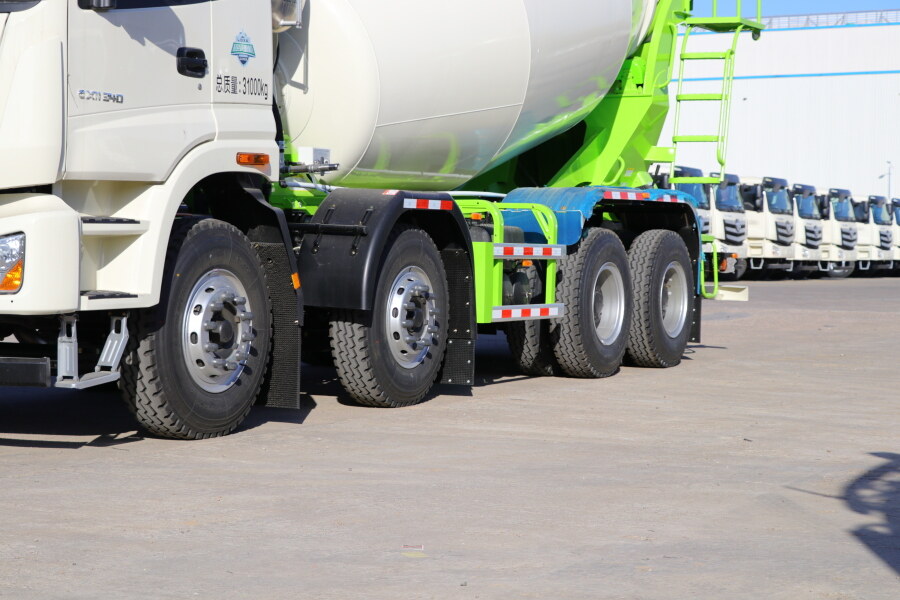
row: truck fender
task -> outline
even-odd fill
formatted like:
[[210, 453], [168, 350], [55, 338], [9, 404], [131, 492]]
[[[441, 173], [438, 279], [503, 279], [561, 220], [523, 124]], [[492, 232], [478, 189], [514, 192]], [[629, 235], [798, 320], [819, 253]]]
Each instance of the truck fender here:
[[290, 224], [293, 233], [300, 235], [298, 266], [306, 304], [310, 306], [341, 309], [372, 310], [382, 260], [390, 233], [399, 222], [413, 224], [427, 232], [434, 240], [440, 252], [448, 278], [450, 294], [449, 337], [441, 381], [449, 384], [472, 385], [474, 377], [475, 302], [474, 273], [470, 236], [464, 216], [448, 194], [418, 192], [340, 189], [331, 193], [322, 203], [310, 221]]

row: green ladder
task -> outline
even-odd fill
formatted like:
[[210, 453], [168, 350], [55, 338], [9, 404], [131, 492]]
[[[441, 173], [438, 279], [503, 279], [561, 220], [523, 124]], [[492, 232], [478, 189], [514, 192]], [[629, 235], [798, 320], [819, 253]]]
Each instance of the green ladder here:
[[[718, 0], [713, 0], [712, 17], [689, 17], [683, 22], [686, 27], [681, 47], [674, 122], [673, 147], [671, 154], [671, 173], [674, 174], [679, 144], [696, 143], [716, 143], [716, 160], [720, 166], [719, 171], [724, 177], [726, 160], [736, 50], [741, 33], [750, 31], [754, 39], [758, 39], [764, 27], [762, 23], [761, 0], [757, 0], [756, 15], [755, 20], [743, 17], [741, 0], [736, 0], [736, 16], [719, 16]], [[680, 133], [681, 111], [686, 102], [715, 102], [719, 104], [718, 133], [709, 135], [687, 135]], [[684, 93], [686, 63], [698, 61], [723, 62], [722, 87], [720, 93]], [[731, 47], [721, 52], [688, 52], [688, 45], [691, 35], [698, 29], [719, 33], [733, 33]], [[673, 185], [681, 183], [716, 184], [722, 180], [716, 177], [673, 177], [669, 180]]]

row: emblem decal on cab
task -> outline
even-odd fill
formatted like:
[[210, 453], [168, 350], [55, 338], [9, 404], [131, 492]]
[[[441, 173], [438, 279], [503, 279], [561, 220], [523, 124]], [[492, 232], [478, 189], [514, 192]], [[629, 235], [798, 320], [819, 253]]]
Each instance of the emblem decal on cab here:
[[249, 59], [255, 57], [255, 49], [248, 35], [242, 30], [236, 37], [235, 41], [232, 46], [230, 54], [238, 58], [238, 59], [242, 65], [246, 65], [248, 63]]

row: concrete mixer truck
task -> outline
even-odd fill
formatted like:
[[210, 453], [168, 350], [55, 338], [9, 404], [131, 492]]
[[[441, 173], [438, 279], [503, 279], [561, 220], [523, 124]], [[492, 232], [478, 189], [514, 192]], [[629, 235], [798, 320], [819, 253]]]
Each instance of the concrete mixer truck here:
[[[388, 408], [425, 400], [434, 384], [473, 385], [474, 342], [479, 331], [505, 330], [515, 360], [527, 373], [597, 378], [614, 374], [626, 354], [638, 365], [663, 368], [677, 364], [689, 339], [699, 337], [701, 247], [695, 212], [675, 195], [650, 191], [650, 163], [675, 163], [674, 149], [656, 146], [665, 116], [679, 26], [758, 35], [761, 19], [735, 16], [692, 17], [690, 0], [476, 0], [442, 1], [282, 0], [0, 0], [0, 341], [0, 385], [82, 389], [115, 382], [140, 425], [154, 435], [194, 439], [232, 432], [254, 404], [299, 407], [302, 340], [311, 349], [328, 349], [347, 395], [358, 403]], [[720, 62], [729, 77], [733, 51], [680, 58]]]

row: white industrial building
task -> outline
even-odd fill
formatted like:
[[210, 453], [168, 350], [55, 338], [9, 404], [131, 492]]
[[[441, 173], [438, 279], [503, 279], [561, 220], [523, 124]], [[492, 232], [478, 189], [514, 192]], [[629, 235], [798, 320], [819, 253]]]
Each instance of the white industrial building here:
[[[768, 28], [757, 42], [742, 34], [737, 53], [727, 164], [727, 172], [756, 177], [772, 176], [821, 187], [849, 188], [857, 197], [888, 192], [889, 169], [893, 171], [892, 196], [900, 197], [900, 10], [766, 18]], [[686, 61], [684, 93], [714, 93], [722, 88], [722, 61]], [[709, 102], [684, 102], [678, 134], [691, 135], [715, 134], [717, 104]], [[678, 146], [678, 163], [711, 171], [719, 170], [712, 144], [683, 143]], [[731, 34], [693, 34], [687, 52], [712, 52], [725, 50], [732, 42]], [[672, 139], [673, 111], [662, 139]]]

